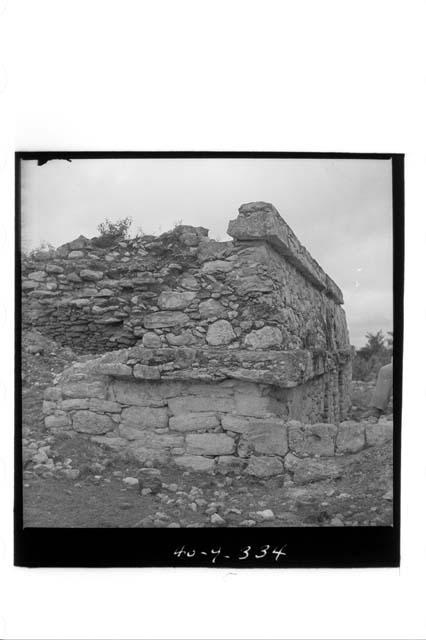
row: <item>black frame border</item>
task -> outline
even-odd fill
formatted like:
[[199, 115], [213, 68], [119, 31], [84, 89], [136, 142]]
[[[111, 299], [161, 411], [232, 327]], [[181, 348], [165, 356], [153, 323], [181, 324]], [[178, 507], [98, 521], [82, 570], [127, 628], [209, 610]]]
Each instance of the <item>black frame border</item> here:
[[[60, 151], [17, 151], [15, 155], [15, 468], [14, 503], [14, 565], [30, 567], [170, 567], [263, 568], [360, 568], [400, 566], [401, 419], [402, 399], [403, 316], [404, 282], [404, 154], [384, 153], [284, 152], [233, 151], [167, 151], [145, 152], [121, 151], [108, 152]], [[78, 159], [163, 159], [169, 158], [220, 159], [309, 159], [392, 160], [393, 234], [394, 391], [394, 525], [390, 527], [322, 527], [162, 529], [23, 528], [22, 428], [21, 385], [21, 161], [29, 160]], [[270, 552], [264, 557], [256, 559], [264, 545], [283, 550], [287, 555], [274, 556]], [[221, 547], [221, 552], [213, 563], [213, 551]], [[184, 546], [188, 554], [175, 555]], [[244, 550], [247, 546], [251, 548], [247, 559]]]

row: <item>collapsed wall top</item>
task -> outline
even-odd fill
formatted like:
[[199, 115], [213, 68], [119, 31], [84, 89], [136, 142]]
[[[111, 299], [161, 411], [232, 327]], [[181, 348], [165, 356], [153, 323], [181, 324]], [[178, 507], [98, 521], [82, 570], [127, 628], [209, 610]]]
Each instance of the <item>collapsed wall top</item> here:
[[129, 239], [88, 238], [81, 237], [54, 250], [32, 254], [22, 260], [22, 319], [25, 328], [33, 328], [80, 353], [98, 354], [115, 349], [137, 345], [157, 349], [183, 347], [215, 349], [221, 347], [259, 352], [263, 350], [324, 352], [333, 353], [350, 349], [342, 292], [300, 243], [273, 205], [258, 202], [242, 205], [236, 220], [229, 222], [229, 233], [234, 240], [221, 242], [210, 239], [206, 228], [181, 225], [159, 236], [145, 236]]

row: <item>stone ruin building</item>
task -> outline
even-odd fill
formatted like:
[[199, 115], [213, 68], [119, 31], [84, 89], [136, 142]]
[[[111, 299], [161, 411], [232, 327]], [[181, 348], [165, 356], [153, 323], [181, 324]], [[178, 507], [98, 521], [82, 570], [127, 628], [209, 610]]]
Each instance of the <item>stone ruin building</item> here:
[[52, 251], [35, 253], [23, 262], [23, 328], [34, 328], [80, 354], [91, 354], [64, 371], [56, 385], [45, 390], [45, 426], [53, 432], [75, 431], [110, 449], [129, 452], [141, 463], [165, 464], [171, 462], [190, 470], [236, 469], [262, 477], [297, 470], [306, 457], [319, 458], [358, 450], [385, 436], [376, 424], [366, 435], [365, 426], [346, 421], [350, 401], [351, 353], [341, 291], [298, 240], [272, 204], [258, 202], [241, 205], [238, 217], [229, 223], [228, 232], [233, 241], [211, 241], [205, 228], [181, 225], [164, 234], [117, 241], [102, 237], [90, 239], [81, 237]]

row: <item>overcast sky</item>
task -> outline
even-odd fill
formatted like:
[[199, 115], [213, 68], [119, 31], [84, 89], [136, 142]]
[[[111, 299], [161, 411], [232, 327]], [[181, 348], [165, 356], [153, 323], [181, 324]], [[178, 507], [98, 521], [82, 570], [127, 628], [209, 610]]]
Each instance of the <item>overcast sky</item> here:
[[35, 161], [22, 161], [22, 240], [24, 249], [32, 249], [45, 242], [58, 246], [82, 234], [88, 237], [97, 236], [97, 226], [107, 217], [113, 220], [129, 216], [133, 218], [132, 230], [158, 234], [171, 229], [176, 222], [207, 227], [213, 239], [229, 239], [226, 232], [229, 219], [235, 218], [242, 203], [260, 200], [272, 202], [303, 244], [343, 291], [351, 343], [358, 347], [364, 345], [366, 332], [392, 331], [392, 170], [390, 161], [378, 160], [244, 159], [106, 159], [96, 160], [52, 161], [38, 167]]

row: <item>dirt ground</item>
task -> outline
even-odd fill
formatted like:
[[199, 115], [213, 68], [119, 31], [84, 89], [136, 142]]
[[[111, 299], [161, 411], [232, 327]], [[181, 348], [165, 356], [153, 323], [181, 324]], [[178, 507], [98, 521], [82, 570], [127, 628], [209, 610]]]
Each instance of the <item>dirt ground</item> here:
[[134, 482], [140, 466], [79, 436], [71, 438], [53, 437], [45, 430], [42, 413], [42, 399], [44, 388], [52, 384], [53, 377], [76, 358], [69, 350], [57, 348], [54, 343], [40, 354], [25, 352], [23, 356], [22, 415], [24, 449], [36, 452], [44, 448], [52, 462], [50, 470], [43, 464], [38, 465], [28, 458], [24, 458], [24, 486], [23, 491], [24, 527], [173, 527], [254, 526], [258, 527], [309, 526], [380, 526], [392, 524], [393, 503], [392, 496], [392, 444], [379, 448], [372, 448], [351, 456], [342, 478], [296, 486], [287, 474], [264, 481], [243, 475], [214, 475], [190, 473], [173, 468], [162, 468], [159, 483], [151, 490]]

